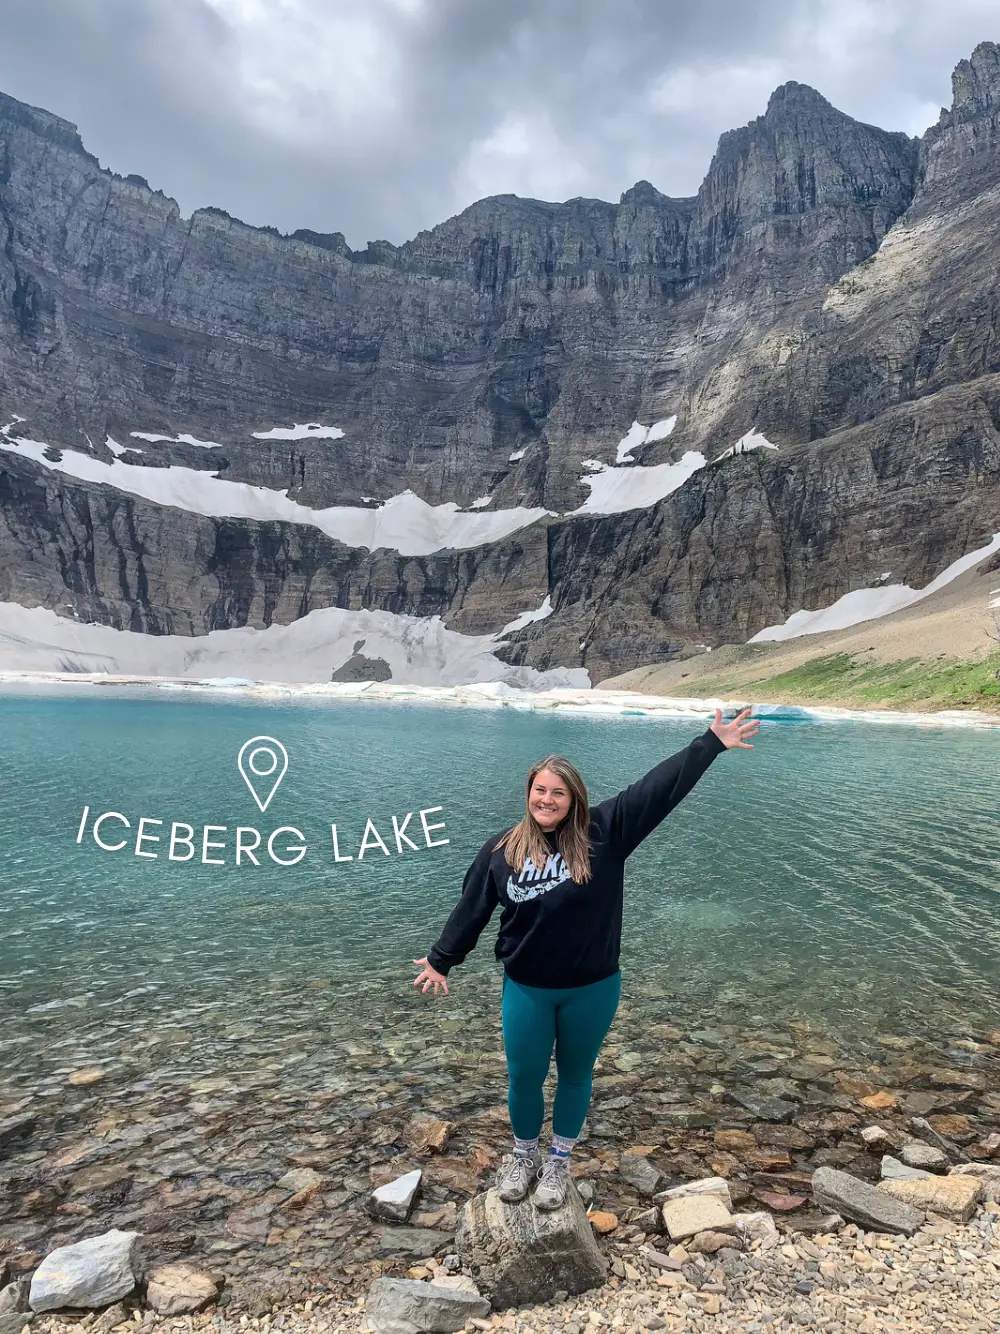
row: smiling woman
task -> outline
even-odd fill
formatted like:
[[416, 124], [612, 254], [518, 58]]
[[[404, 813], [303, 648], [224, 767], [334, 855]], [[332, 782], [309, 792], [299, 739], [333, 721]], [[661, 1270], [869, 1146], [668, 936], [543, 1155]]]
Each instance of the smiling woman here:
[[[567, 1197], [569, 1156], [589, 1108], [594, 1064], [617, 1010], [621, 987], [620, 961], [625, 860], [694, 786], [723, 749], [753, 747], [747, 740], [759, 727], [746, 710], [727, 724], [718, 710], [707, 732], [610, 800], [591, 808], [580, 772], [562, 756], [552, 755], [532, 766], [526, 780], [525, 814], [509, 831], [486, 842], [466, 876], [460, 900], [428, 957], [413, 961], [422, 968], [413, 984], [448, 992], [446, 974], [469, 954], [498, 904], [503, 906], [495, 952], [504, 965], [502, 1012], [504, 1045], [510, 1077], [508, 1102], [515, 1147], [500, 1166], [496, 1184], [502, 1199], [513, 1202], [523, 1199], [536, 1175], [535, 1206], [545, 1210], [557, 1209]], [[550, 1160], [541, 1164], [537, 1151], [544, 1112], [543, 1087], [554, 1048], [559, 1077], [554, 1104]]]

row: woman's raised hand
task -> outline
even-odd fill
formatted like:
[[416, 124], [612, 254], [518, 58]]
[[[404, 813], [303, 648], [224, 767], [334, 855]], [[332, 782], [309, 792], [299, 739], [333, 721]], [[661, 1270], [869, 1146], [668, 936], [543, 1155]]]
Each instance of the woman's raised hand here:
[[444, 994], [449, 994], [448, 986], [446, 977], [433, 968], [429, 963], [427, 957], [413, 960], [416, 965], [421, 966], [421, 971], [413, 982], [414, 987], [423, 983], [421, 989], [423, 993], [427, 992], [429, 987], [433, 984], [433, 995], [438, 996], [439, 988], [443, 988]]
[[750, 707], [744, 710], [728, 723], [723, 722], [721, 708], [716, 707], [715, 719], [710, 728], [727, 749], [734, 748], [754, 749], [754, 745], [748, 744], [746, 738], [756, 735], [759, 725], [759, 720], [745, 721], [752, 713]]

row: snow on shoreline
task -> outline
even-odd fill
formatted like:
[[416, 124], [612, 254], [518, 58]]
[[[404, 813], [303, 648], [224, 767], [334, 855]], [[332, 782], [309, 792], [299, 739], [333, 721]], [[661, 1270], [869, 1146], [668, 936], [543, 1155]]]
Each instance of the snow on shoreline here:
[[438, 617], [414, 617], [382, 611], [350, 611], [339, 608], [316, 609], [289, 625], [273, 625], [260, 631], [248, 627], [214, 631], [196, 637], [146, 634], [72, 620], [47, 609], [0, 602], [0, 673], [23, 675], [59, 673], [106, 678], [160, 678], [194, 681], [211, 679], [290, 686], [316, 686], [330, 683], [331, 675], [360, 652], [365, 659], [381, 659], [390, 666], [393, 686], [454, 686], [483, 682], [505, 683], [528, 691], [562, 686], [588, 689], [591, 677], [583, 668], [555, 668], [545, 671], [510, 665], [495, 656], [506, 634], [552, 612], [548, 598], [537, 610], [526, 612], [495, 635], [464, 635], [448, 629]]
[[799, 610], [781, 624], [768, 627], [757, 632], [747, 643], [782, 641], [801, 636], [848, 628], [854, 625], [886, 616], [918, 602], [938, 591], [1000, 549], [1000, 533], [996, 533], [988, 544], [961, 557], [950, 565], [923, 589], [915, 590], [904, 584], [884, 585], [875, 588], [859, 589], [844, 595], [828, 607], [815, 611]]
[[265, 681], [242, 677], [189, 679], [132, 675], [0, 670], [0, 692], [25, 687], [28, 693], [41, 688], [88, 692], [97, 689], [114, 693], [138, 689], [199, 694], [203, 696], [234, 695], [257, 699], [360, 701], [376, 704], [402, 702], [456, 707], [507, 708], [523, 711], [560, 712], [574, 716], [688, 719], [707, 726], [719, 706], [727, 718], [748, 707], [763, 722], [863, 722], [891, 725], [1000, 730], [1000, 716], [975, 711], [901, 712], [886, 710], [858, 710], [826, 706], [794, 706], [737, 699], [649, 696], [631, 692], [572, 687], [529, 690], [498, 681], [452, 685], [405, 685], [388, 682], [332, 683], [304, 683]]

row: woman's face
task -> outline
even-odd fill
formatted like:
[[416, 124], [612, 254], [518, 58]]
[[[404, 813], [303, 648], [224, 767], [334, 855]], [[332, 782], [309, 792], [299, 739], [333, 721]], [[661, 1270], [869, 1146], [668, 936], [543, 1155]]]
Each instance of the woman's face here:
[[528, 803], [530, 812], [544, 832], [549, 832], [557, 828], [569, 813], [572, 801], [571, 795], [565, 782], [550, 770], [544, 769], [537, 774], [529, 792]]

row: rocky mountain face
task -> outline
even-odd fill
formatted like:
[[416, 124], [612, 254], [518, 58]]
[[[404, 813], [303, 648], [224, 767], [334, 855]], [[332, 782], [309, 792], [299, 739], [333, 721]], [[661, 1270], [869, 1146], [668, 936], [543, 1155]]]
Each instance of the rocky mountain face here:
[[[143, 467], [181, 464], [283, 492], [307, 506], [356, 505], [411, 489], [431, 505], [490, 497], [491, 510], [542, 504], [551, 515], [498, 542], [421, 557], [345, 545], [299, 524], [205, 517], [57, 473], [0, 450], [0, 598], [150, 633], [186, 633], [289, 621], [329, 604], [444, 616], [456, 631], [491, 631], [550, 596], [554, 614], [519, 631], [507, 656], [533, 666], [586, 666], [594, 679], [672, 654], [686, 643], [739, 640], [803, 607], [817, 608], [884, 575], [919, 586], [1000, 528], [1000, 366], [996, 239], [1000, 218], [1000, 47], [985, 42], [954, 73], [954, 103], [920, 141], [857, 123], [801, 84], [785, 84], [751, 125], [724, 135], [697, 197], [672, 200], [642, 181], [617, 203], [489, 198], [399, 248], [380, 241], [352, 253], [341, 236], [253, 229], [211, 208], [183, 220], [175, 203], [139, 180], [104, 172], [67, 122], [0, 97], [0, 411], [28, 418], [19, 433], [108, 462], [133, 430], [219, 441], [210, 453], [181, 440], [124, 460]], [[586, 499], [584, 460], [611, 462], [628, 425], [675, 416], [675, 430], [635, 449], [635, 467], [653, 467], [697, 449], [711, 462], [657, 504], [601, 515], [569, 514]], [[337, 424], [343, 439], [257, 440], [251, 432], [305, 420]], [[780, 448], [712, 462], [751, 429]]]

